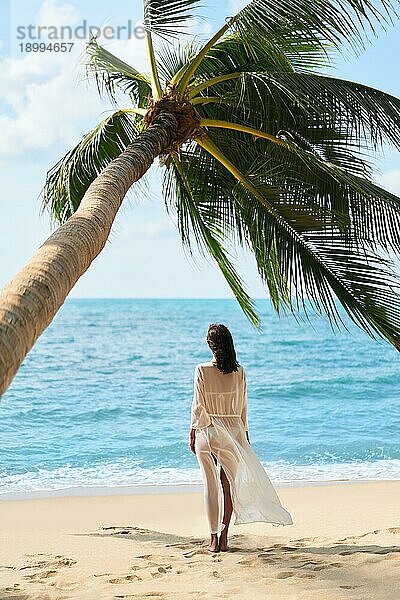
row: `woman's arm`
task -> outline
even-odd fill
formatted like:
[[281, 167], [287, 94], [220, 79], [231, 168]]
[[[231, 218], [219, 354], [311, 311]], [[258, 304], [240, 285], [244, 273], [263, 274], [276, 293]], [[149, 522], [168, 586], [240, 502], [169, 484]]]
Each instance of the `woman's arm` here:
[[191, 428], [190, 430], [189, 439], [189, 443], [190, 449], [195, 455], [195, 434], [196, 430], [193, 428]]
[[242, 407], [241, 418], [245, 429], [247, 441], [250, 445], [248, 426], [247, 409], [247, 388], [246, 375], [243, 367], [242, 373], [243, 375], [242, 388]]
[[197, 427], [201, 426], [202, 422], [204, 419], [204, 383], [201, 368], [197, 365], [195, 369], [194, 378], [194, 388], [191, 412], [189, 443], [190, 450], [195, 454], [195, 432]]

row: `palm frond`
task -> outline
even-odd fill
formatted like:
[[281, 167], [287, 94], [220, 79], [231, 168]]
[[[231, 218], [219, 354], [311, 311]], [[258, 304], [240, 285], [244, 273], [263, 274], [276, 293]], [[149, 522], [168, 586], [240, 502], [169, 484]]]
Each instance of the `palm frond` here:
[[221, 90], [221, 83], [214, 91], [216, 99], [211, 103], [195, 105], [202, 122], [222, 121], [234, 123], [237, 127], [250, 128], [278, 142], [280, 137], [294, 139], [326, 160], [344, 168], [355, 175], [370, 178], [372, 173], [371, 165], [372, 157], [366, 139], [360, 139], [353, 130], [353, 137], [347, 134], [346, 120], [339, 120], [339, 110], [334, 119], [328, 114], [324, 115], [314, 112], [308, 107], [302, 107], [287, 99], [281, 91], [274, 88], [264, 91], [258, 88], [253, 89], [251, 85], [233, 87], [235, 91], [229, 90], [225, 84], [225, 91]]
[[[297, 197], [310, 198], [311, 193], [318, 203], [329, 204], [337, 214], [347, 214], [348, 220], [342, 230], [343, 234], [349, 232], [350, 238], [354, 237], [353, 244], [364, 243], [373, 248], [381, 247], [387, 251], [400, 252], [400, 198], [369, 180], [351, 172], [329, 160], [325, 160], [311, 149], [302, 147], [292, 141], [288, 141], [286, 146], [277, 147], [269, 145], [269, 155], [272, 159], [273, 164], [285, 164], [286, 175], [283, 170], [278, 178], [273, 179], [275, 185], [283, 185], [287, 191], [290, 185]], [[261, 182], [265, 177], [263, 170], [268, 161], [259, 160], [257, 167]], [[272, 181], [267, 177], [268, 183]]]
[[[306, 300], [311, 302], [316, 310], [327, 315], [332, 323], [336, 324], [342, 321], [335, 302], [335, 296], [339, 300], [351, 319], [373, 337], [378, 336], [387, 338], [396, 348], [400, 350], [400, 304], [399, 283], [396, 278], [392, 262], [372, 252], [358, 240], [352, 245], [349, 241], [349, 231], [345, 237], [339, 228], [325, 224], [324, 228], [311, 228], [306, 232], [301, 224], [298, 231], [297, 220], [290, 221], [280, 213], [279, 204], [273, 204], [269, 191], [270, 185], [255, 187], [250, 179], [241, 173], [241, 185], [237, 185], [232, 192], [242, 212], [243, 219], [249, 230], [254, 227], [255, 217], [261, 206], [264, 220], [263, 231], [258, 218], [257, 231], [264, 232], [265, 240], [262, 256], [268, 256], [272, 245], [278, 254], [283, 285], [290, 283], [290, 295], [300, 299], [306, 313]], [[198, 143], [205, 149], [221, 160], [224, 155], [214, 143], [203, 137]], [[229, 158], [223, 163], [229, 168]], [[283, 201], [288, 200], [282, 195]]]
[[[199, 113], [206, 118], [222, 119], [230, 113], [235, 121], [254, 126], [275, 135], [281, 130], [292, 131], [316, 143], [318, 138], [327, 151], [332, 139], [345, 141], [348, 146], [362, 150], [377, 151], [386, 143], [392, 143], [396, 148], [400, 148], [400, 99], [394, 96], [364, 85], [331, 77], [312, 74], [273, 72], [246, 72], [235, 78], [221, 81], [210, 79], [209, 82], [214, 84], [201, 94], [205, 101], [210, 94], [216, 99], [212, 106], [198, 109]], [[228, 106], [236, 105], [233, 112]]]
[[110, 115], [92, 130], [85, 135], [79, 143], [48, 171], [42, 195], [42, 212], [46, 208], [50, 210], [54, 222], [62, 224], [76, 211], [88, 187], [101, 171], [128, 146], [139, 133], [141, 126], [141, 119], [127, 109], [118, 111]]
[[253, 0], [232, 19], [231, 24], [245, 40], [249, 31], [253, 31], [261, 40], [266, 32], [273, 32], [278, 27], [289, 29], [293, 32], [301, 31], [308, 34], [308, 39], [313, 43], [329, 43], [337, 47], [343, 42], [352, 44], [355, 48], [363, 44], [363, 34], [367, 28], [374, 32], [374, 28], [377, 23], [387, 24], [396, 13], [394, 6], [398, 3], [385, 0], [375, 3], [370, 0], [320, 0], [317, 5], [314, 0]]
[[[400, 329], [399, 325], [400, 309], [400, 290], [392, 262], [360, 246], [358, 242], [353, 247], [338, 229], [327, 227], [305, 231], [296, 219], [289, 222], [281, 219], [279, 223], [264, 210], [263, 215], [265, 223], [263, 231], [264, 240], [259, 234], [259, 247], [261, 256], [268, 256], [267, 252], [273, 240], [276, 246], [280, 271], [279, 277], [283, 280], [283, 284], [289, 281], [290, 295], [297, 309], [299, 300], [305, 313], [309, 302], [319, 313], [327, 315], [332, 325], [338, 326], [342, 321], [335, 301], [336, 297], [345, 309], [351, 320], [373, 337], [386, 337], [396, 348], [400, 350]], [[248, 223], [249, 229], [253, 227], [254, 215], [259, 212], [260, 197], [239, 186], [236, 190], [236, 197], [242, 208], [243, 219]]]
[[249, 73], [242, 76], [240, 94], [247, 97], [247, 101], [252, 103], [255, 114], [263, 115], [270, 109], [268, 105], [269, 99], [279, 96], [283, 105], [287, 110], [300, 109], [304, 119], [312, 118], [316, 125], [320, 123], [342, 133], [347, 140], [360, 144], [369, 144], [375, 151], [388, 141], [400, 150], [400, 99], [394, 96], [362, 84], [321, 75], [293, 73]]
[[288, 283], [282, 274], [276, 249], [272, 243], [267, 252], [263, 239], [264, 231], [262, 219], [263, 207], [259, 206], [251, 221], [252, 228], [243, 220], [240, 207], [235, 200], [235, 190], [239, 185], [235, 177], [212, 156], [197, 144], [193, 142], [182, 148], [180, 155], [180, 168], [184, 172], [185, 180], [191, 192], [191, 201], [188, 205], [172, 193], [166, 195], [165, 199], [167, 210], [173, 208], [178, 218], [178, 227], [184, 244], [191, 248], [191, 233], [193, 233], [197, 246], [201, 249], [203, 245], [202, 237], [198, 235], [197, 228], [192, 226], [192, 220], [188, 215], [194, 203], [197, 213], [201, 214], [204, 221], [215, 225], [227, 241], [234, 245], [239, 245], [251, 251], [255, 255], [257, 269], [262, 280], [268, 287], [271, 300], [277, 312], [288, 310], [290, 304]]
[[[330, 65], [326, 49], [311, 43], [302, 37], [302, 32], [286, 35], [282, 31], [277, 31], [261, 40], [252, 36], [251, 30], [245, 42], [237, 32], [227, 34], [211, 47], [198, 66], [194, 75], [194, 83], [201, 82], [219, 75], [236, 73], [277, 71], [281, 72], [309, 72]], [[181, 46], [171, 47], [169, 54], [174, 54], [179, 57], [179, 68], [189, 64], [199, 52], [200, 44], [190, 44], [190, 52], [185, 52], [186, 48]], [[171, 59], [169, 65], [168, 77], [172, 79], [179, 70]], [[160, 61], [164, 61], [164, 49], [159, 56]]]
[[272, 71], [285, 72], [311, 72], [329, 65], [328, 48], [311, 42], [308, 35], [301, 31], [297, 32], [294, 36], [292, 31], [277, 28], [272, 32], [265, 33], [262, 39], [254, 35], [250, 29], [245, 39], [236, 32], [231, 32], [218, 41], [208, 52], [196, 70], [196, 77], [209, 78], [219, 74], [235, 72], [268, 72]]
[[147, 106], [149, 98], [151, 95], [151, 86], [149, 78], [115, 56], [97, 43], [96, 39], [92, 39], [87, 45], [86, 50], [86, 72], [89, 77], [94, 77], [100, 94], [106, 93], [113, 102], [116, 102], [116, 94], [117, 88], [129, 95], [134, 105], [139, 106]]
[[160, 47], [157, 57], [157, 63], [160, 76], [166, 84], [170, 83], [175, 75], [190, 62], [193, 57], [197, 54], [200, 44], [194, 40], [188, 40], [184, 42], [178, 40], [172, 44], [163, 42]]
[[166, 39], [180, 35], [185, 32], [188, 21], [193, 17], [193, 10], [200, 4], [200, 0], [143, 0], [144, 14], [143, 24], [147, 32], [156, 34]]
[[231, 289], [243, 311], [253, 325], [259, 327], [259, 317], [255, 310], [254, 305], [248, 294], [245, 290], [242, 282], [227, 254], [222, 241], [226, 235], [226, 223], [222, 224], [224, 229], [220, 229], [219, 224], [212, 218], [212, 214], [202, 210], [202, 201], [195, 194], [187, 175], [180, 162], [175, 158], [171, 163], [169, 169], [165, 171], [163, 190], [165, 204], [169, 210], [174, 209], [178, 217], [178, 228], [180, 232], [182, 241], [192, 254], [192, 248], [190, 240], [191, 234], [194, 234], [198, 248], [203, 255], [207, 253], [214, 259]]
[[[292, 204], [297, 213], [296, 219], [300, 219], [300, 204], [307, 212], [313, 207], [323, 211], [328, 211], [322, 219], [326, 226], [335, 225], [353, 245], [358, 241], [373, 248], [381, 247], [388, 251], [400, 252], [400, 198], [384, 189], [352, 169], [347, 171], [344, 167], [349, 156], [345, 147], [343, 161], [340, 146], [336, 146], [337, 156], [336, 164], [326, 158], [313, 148], [312, 144], [293, 139], [279, 140], [275, 143], [262, 138], [254, 139], [246, 133], [221, 129], [212, 129], [209, 134], [233, 164], [250, 178], [254, 186], [262, 185], [265, 191], [266, 187], [280, 190], [283, 204]], [[321, 216], [315, 215], [316, 222], [321, 221]]]
[[317, 6], [314, 0], [253, 0], [228, 21], [199, 51], [187, 66], [186, 70], [179, 77], [178, 89], [182, 93], [189, 84], [192, 77], [211, 50], [229, 30], [236, 32], [250, 53], [257, 39], [260, 44], [278, 39], [289, 42], [299, 37], [302, 41], [302, 49], [295, 44], [292, 53], [292, 61], [306, 50], [320, 49], [321, 54], [326, 53], [328, 48], [337, 48], [344, 42], [351, 45], [354, 49], [363, 45], [365, 30], [369, 28], [373, 31], [376, 23], [384, 24], [391, 22], [392, 16], [396, 14], [395, 8], [399, 1], [381, 0], [378, 7], [370, 0], [319, 0]]

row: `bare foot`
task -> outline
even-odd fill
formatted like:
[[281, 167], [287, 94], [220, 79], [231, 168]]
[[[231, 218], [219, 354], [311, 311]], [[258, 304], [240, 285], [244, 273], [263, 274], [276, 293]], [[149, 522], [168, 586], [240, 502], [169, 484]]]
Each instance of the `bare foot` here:
[[210, 543], [208, 547], [207, 548], [208, 551], [213, 552], [219, 552], [220, 549], [218, 541], [217, 536], [216, 534], [212, 534]]
[[229, 549], [227, 541], [227, 533], [221, 533], [219, 540], [219, 547], [220, 551], [225, 552], [229, 550]]

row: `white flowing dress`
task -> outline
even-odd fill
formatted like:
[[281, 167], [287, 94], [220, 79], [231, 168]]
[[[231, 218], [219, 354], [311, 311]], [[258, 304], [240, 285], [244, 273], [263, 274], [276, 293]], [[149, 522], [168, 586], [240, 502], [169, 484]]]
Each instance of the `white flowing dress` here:
[[195, 452], [203, 475], [205, 504], [210, 533], [220, 533], [225, 526], [222, 521], [224, 508], [223, 491], [220, 479], [221, 466], [225, 472], [230, 486], [235, 525], [256, 522], [267, 522], [277, 525], [289, 525], [293, 523], [291, 516], [282, 506], [276, 491], [265, 470], [247, 439], [246, 434], [248, 430], [247, 411], [247, 396], [246, 375], [243, 367], [239, 366], [238, 370], [228, 374], [220, 372], [214, 360], [196, 365], [194, 379], [194, 391], [191, 415], [191, 428], [195, 429]]

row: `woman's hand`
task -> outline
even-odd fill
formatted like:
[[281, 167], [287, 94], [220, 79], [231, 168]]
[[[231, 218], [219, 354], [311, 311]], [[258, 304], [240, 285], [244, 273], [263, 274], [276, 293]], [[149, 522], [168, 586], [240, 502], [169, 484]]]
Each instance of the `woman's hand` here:
[[191, 451], [195, 454], [195, 429], [191, 429], [190, 431], [189, 438], [189, 446]]

